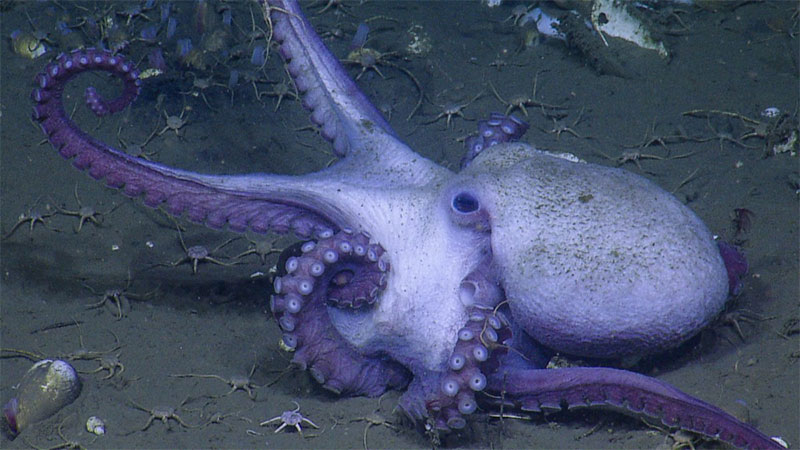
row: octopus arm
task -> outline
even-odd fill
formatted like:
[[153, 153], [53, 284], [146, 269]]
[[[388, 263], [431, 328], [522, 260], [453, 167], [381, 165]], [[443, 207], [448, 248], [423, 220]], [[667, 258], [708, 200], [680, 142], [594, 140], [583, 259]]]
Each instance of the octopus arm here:
[[503, 392], [505, 401], [509, 401], [522, 410], [535, 412], [586, 407], [610, 407], [631, 414], [640, 415], [661, 421], [664, 425], [687, 430], [728, 443], [739, 448], [783, 448], [779, 444], [750, 425], [742, 422], [719, 408], [688, 395], [662, 381], [633, 372], [617, 369], [580, 367], [548, 370], [541, 369], [500, 371], [489, 377], [487, 389], [491, 392]]
[[395, 177], [401, 176], [408, 184], [426, 183], [433, 174], [444, 171], [433, 163], [417, 154], [399, 139], [390, 125], [351, 79], [338, 60], [324, 44], [303, 14], [296, 0], [270, 0], [264, 4], [265, 11], [274, 21], [274, 38], [281, 44], [280, 53], [287, 63], [287, 68], [297, 87], [304, 95], [303, 104], [311, 113], [310, 118], [320, 129], [321, 135], [332, 143], [334, 152], [346, 160], [353, 160], [349, 167], [358, 169], [359, 176], [365, 176], [372, 170], [383, 172], [388, 168], [394, 168]]
[[189, 219], [216, 229], [227, 226], [234, 231], [251, 230], [262, 233], [269, 231], [281, 233], [293, 232], [302, 237], [324, 231], [337, 229], [337, 211], [319, 199], [319, 192], [313, 189], [311, 175], [296, 177], [261, 174], [238, 176], [212, 176], [176, 169], [128, 155], [93, 138], [81, 130], [65, 113], [62, 101], [63, 88], [71, 78], [86, 71], [97, 70], [109, 72], [121, 79], [124, 84], [123, 94], [110, 102], [100, 97], [92, 87], [86, 90], [86, 103], [98, 116], [120, 111], [136, 98], [140, 82], [135, 68], [122, 57], [102, 50], [89, 49], [61, 55], [37, 76], [37, 87], [32, 94], [34, 105], [33, 117], [40, 125], [51, 144], [64, 158], [72, 159], [73, 165], [96, 179], [105, 179], [108, 186], [120, 189], [130, 197], [143, 197], [144, 203], [151, 207], [165, 206], [168, 212], [175, 215], [183, 214]]

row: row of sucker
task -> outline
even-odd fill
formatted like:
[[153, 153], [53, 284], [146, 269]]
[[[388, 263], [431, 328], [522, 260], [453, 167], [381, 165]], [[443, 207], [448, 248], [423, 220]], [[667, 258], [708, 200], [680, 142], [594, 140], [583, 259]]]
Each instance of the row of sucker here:
[[480, 397], [481, 403], [516, 408], [525, 412], [540, 412], [599, 406], [611, 407], [659, 420], [665, 425], [691, 431], [744, 448], [778, 448], [778, 443], [748, 424], [744, 423], [717, 407], [695, 398], [660, 380], [634, 372], [619, 369], [595, 367], [576, 367], [559, 369], [559, 376], [553, 376], [552, 370], [528, 368], [511, 364], [505, 359], [513, 344], [510, 323], [505, 317], [508, 312], [507, 299], [490, 267], [491, 255], [487, 254], [486, 261], [464, 279], [462, 286], [472, 287], [474, 304], [468, 309], [469, 321], [458, 333], [458, 339], [448, 364], [448, 371], [443, 374], [438, 397], [428, 402], [429, 412], [437, 428], [443, 430], [463, 428], [466, 424], [464, 417], [475, 410], [475, 393], [484, 390], [493, 394]]
[[[293, 79], [298, 90], [304, 94], [302, 105], [312, 112], [310, 118], [316, 125], [320, 126], [320, 132], [323, 138], [331, 142], [335, 154], [340, 157], [346, 156], [348, 149], [348, 144], [341, 129], [340, 119], [331, 110], [327, 102], [325, 93], [318, 81], [314, 79], [314, 72], [309, 61], [301, 55], [306, 51], [298, 39], [292, 39], [290, 19], [281, 9], [275, 8], [274, 38], [280, 45], [279, 52], [286, 62], [286, 67]], [[303, 20], [301, 16], [297, 20]]]
[[529, 127], [529, 124], [513, 115], [504, 115], [496, 112], [492, 112], [488, 120], [482, 120], [478, 122], [478, 134], [468, 137], [465, 142], [466, 152], [461, 161], [461, 169], [465, 168], [484, 150], [494, 145], [510, 142], [516, 142], [525, 134]]
[[[341, 157], [345, 157], [350, 149], [353, 130], [348, 131], [347, 127], [356, 127], [364, 121], [390, 135], [396, 135], [388, 122], [357, 87], [336, 58], [317, 35], [313, 31], [313, 27], [299, 9], [299, 5], [295, 2], [276, 0], [268, 0], [274, 21], [273, 34], [274, 40], [280, 43], [279, 52], [286, 62], [286, 69], [292, 77], [298, 90], [303, 94], [302, 105], [311, 112], [310, 119], [315, 124], [319, 126], [320, 134], [332, 144], [334, 155]], [[347, 94], [346, 107], [335, 98], [343, 93]]]
[[[284, 266], [286, 276], [274, 278], [273, 313], [296, 314], [302, 306], [303, 297], [309, 297], [313, 291], [321, 286], [325, 289], [325, 302], [336, 307], [357, 309], [371, 305], [377, 300], [378, 295], [385, 287], [390, 266], [387, 255], [381, 246], [370, 242], [367, 234], [354, 232], [346, 228], [338, 233], [319, 233], [319, 241], [307, 241], [301, 247], [301, 255], [288, 258]], [[284, 331], [292, 332], [282, 327]]]
[[499, 355], [494, 353], [499, 347], [503, 347], [506, 340], [510, 336], [509, 323], [503, 315], [492, 310], [479, 306], [473, 306], [468, 309], [469, 318], [465, 326], [459, 330], [456, 344], [448, 362], [448, 369], [441, 377], [440, 396], [438, 400], [429, 403], [430, 413], [438, 430], [463, 429], [466, 425], [465, 416], [472, 414], [478, 407], [475, 395], [486, 388], [487, 379], [484, 373], [484, 366]]
[[728, 443], [738, 448], [785, 448], [750, 424], [745, 423], [717, 407], [689, 395], [663, 381], [634, 372], [612, 368], [590, 367], [570, 367], [558, 369], [559, 375], [554, 377], [551, 369], [536, 369], [499, 371], [488, 376], [489, 391], [503, 393], [502, 400], [496, 397], [491, 399], [491, 403], [500, 404], [527, 412], [539, 413], [591, 407], [608, 407], [640, 417], [649, 417], [648, 421], [658, 421], [670, 428], [686, 430]]
[[85, 93], [87, 106], [98, 116], [103, 116], [120, 111], [136, 99], [139, 93], [141, 85], [138, 70], [123, 58], [106, 51], [89, 48], [84, 50], [75, 50], [68, 54], [61, 54], [40, 73], [36, 77], [35, 81], [37, 86], [32, 93], [32, 98], [35, 102], [33, 116], [34, 120], [39, 121], [43, 131], [49, 138], [63, 126], [59, 112], [63, 114], [63, 105], [61, 98], [65, 84], [70, 78], [87, 70], [106, 70], [120, 77], [125, 85], [122, 94], [112, 101], [105, 101], [93, 87], [87, 87]]
[[328, 315], [327, 306], [352, 309], [358, 311], [366, 309], [376, 302], [380, 293], [386, 286], [390, 267], [386, 253], [380, 245], [371, 242], [367, 234], [344, 229], [340, 232], [323, 234], [317, 241], [308, 241], [302, 244], [300, 255], [287, 258], [284, 266], [285, 275], [274, 278], [274, 294], [270, 299], [270, 308], [283, 332], [282, 348], [294, 352], [292, 363], [302, 369], [308, 369], [314, 378], [325, 387], [337, 393], [363, 393], [369, 395], [381, 394], [388, 385], [396, 386], [407, 382], [405, 372], [389, 361], [361, 355], [350, 347], [335, 330]]
[[248, 229], [261, 233], [272, 231], [279, 233], [293, 232], [302, 237], [317, 236], [332, 232], [331, 224], [326, 220], [304, 209], [251, 195], [215, 190], [191, 179], [194, 174], [186, 172], [187, 177], [182, 177], [180, 171], [169, 169], [159, 164], [142, 160], [110, 147], [88, 136], [65, 113], [62, 98], [66, 83], [73, 77], [83, 72], [97, 70], [111, 73], [124, 82], [123, 93], [113, 100], [105, 100], [92, 86], [85, 90], [86, 105], [99, 117], [121, 111], [137, 97], [141, 86], [138, 70], [122, 56], [103, 50], [90, 48], [60, 55], [36, 76], [36, 86], [31, 95], [34, 102], [33, 119], [38, 122], [53, 147], [66, 159], [74, 158], [73, 165], [96, 179], [105, 178], [108, 186], [122, 189], [125, 194], [132, 197], [143, 195], [143, 201], [147, 206], [154, 207], [164, 204], [168, 212], [175, 215], [185, 213], [188, 220], [215, 228], [228, 227], [231, 231], [242, 232]]

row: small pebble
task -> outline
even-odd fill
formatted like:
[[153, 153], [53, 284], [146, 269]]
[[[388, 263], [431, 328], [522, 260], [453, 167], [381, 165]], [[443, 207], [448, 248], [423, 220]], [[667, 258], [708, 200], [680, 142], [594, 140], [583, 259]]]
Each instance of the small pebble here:
[[780, 114], [780, 109], [776, 107], [768, 107], [761, 112], [761, 116], [767, 118], [774, 118], [779, 116]]
[[105, 424], [103, 420], [95, 416], [90, 416], [86, 423], [86, 430], [91, 433], [101, 436], [105, 434]]

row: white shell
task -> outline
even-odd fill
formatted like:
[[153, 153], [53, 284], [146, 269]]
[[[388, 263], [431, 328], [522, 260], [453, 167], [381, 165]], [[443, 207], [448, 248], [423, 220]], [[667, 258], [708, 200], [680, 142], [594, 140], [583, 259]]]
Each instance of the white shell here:
[[623, 2], [616, 0], [597, 0], [592, 3], [591, 19], [592, 24], [604, 34], [626, 40], [642, 48], [656, 51], [663, 58], [669, 58], [669, 53], [662, 42], [654, 39], [647, 25], [633, 15], [627, 10], [632, 2]]
[[771, 436], [773, 437], [769, 438], [784, 448], [789, 448], [789, 446], [787, 442], [779, 436]]
[[103, 420], [95, 416], [90, 416], [86, 423], [86, 429], [87, 431], [96, 435], [101, 436], [105, 434], [105, 424]]
[[47, 49], [44, 43], [33, 34], [29, 32], [16, 32], [12, 34], [12, 46], [15, 53], [22, 56], [30, 59], [34, 59], [46, 53]]
[[37, 362], [26, 372], [19, 384], [16, 397], [11, 399], [3, 409], [3, 415], [11, 430], [16, 434], [31, 424], [46, 419], [74, 401], [81, 392], [81, 382], [75, 369], [66, 361], [45, 359]]
[[774, 118], [779, 116], [781, 112], [779, 108], [775, 107], [769, 107], [765, 109], [760, 113], [762, 117], [769, 118]]

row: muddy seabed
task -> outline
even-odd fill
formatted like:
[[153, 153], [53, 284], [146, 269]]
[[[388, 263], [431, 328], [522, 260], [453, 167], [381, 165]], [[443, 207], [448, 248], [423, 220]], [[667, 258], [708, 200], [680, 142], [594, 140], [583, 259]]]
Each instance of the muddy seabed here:
[[[741, 323], [742, 339], [732, 327], [718, 323], [679, 350], [647, 362], [646, 371], [797, 446], [800, 442], [798, 404], [798, 159], [787, 153], [764, 157], [764, 139], [748, 138], [744, 147], [724, 138], [660, 143], [637, 149], [639, 144], [682, 128], [689, 137], [740, 136], [750, 131], [742, 121], [729, 116], [691, 117], [681, 113], [696, 109], [728, 111], [763, 121], [759, 113], [769, 106], [796, 115], [798, 100], [798, 40], [779, 28], [793, 13], [791, 2], [752, 3], [733, 10], [681, 13], [688, 30], [665, 38], [673, 56], [669, 63], [633, 48], [622, 54], [631, 78], [600, 74], [559, 42], [544, 42], [518, 52], [520, 37], [508, 18], [515, 3], [491, 9], [474, 2], [371, 2], [349, 5], [345, 14], [329, 11], [311, 18], [318, 31], [341, 27], [351, 35], [359, 22], [379, 14], [393, 19], [375, 24], [369, 45], [384, 52], [398, 51], [413, 23], [432, 43], [429, 54], [393, 59], [416, 76], [429, 99], [408, 121], [419, 93], [405, 74], [390, 66], [380, 67], [385, 79], [368, 70], [358, 84], [389, 117], [392, 125], [414, 149], [428, 157], [455, 168], [464, 151], [459, 139], [476, 130], [475, 119], [506, 108], [487, 87], [490, 80], [504, 98], [530, 93], [538, 72], [537, 101], [567, 106], [565, 123], [579, 135], [551, 133], [556, 124], [537, 107], [527, 109], [531, 127], [524, 140], [541, 148], [571, 152], [591, 162], [611, 165], [626, 150], [660, 157], [625, 163], [624, 168], [644, 175], [689, 204], [714, 232], [730, 240], [734, 208], [752, 210], [752, 227], [738, 237], [752, 267], [732, 310], [747, 310], [764, 319]], [[104, 187], [70, 166], [43, 139], [41, 131], [30, 122], [32, 79], [55, 52], [31, 61], [13, 53], [6, 38], [0, 56], [2, 81], [0, 177], [2, 234], [9, 233], [21, 213], [50, 204], [76, 210], [75, 189], [82, 203], [105, 213], [101, 227], [88, 222], [76, 233], [77, 217], [55, 215], [30, 231], [27, 223], [0, 242], [2, 346], [52, 356], [73, 354], [81, 348], [112, 352], [125, 367], [109, 378], [96, 359], [73, 361], [85, 384], [80, 398], [54, 416], [25, 430], [17, 440], [0, 442], [3, 448], [52, 447], [69, 438], [87, 447], [272, 447], [361, 448], [366, 417], [377, 409], [399, 428], [372, 426], [369, 431], [369, 447], [430, 447], [430, 440], [392, 411], [400, 393], [390, 392], [381, 399], [340, 398], [319, 388], [306, 372], [286, 371], [290, 356], [278, 348], [280, 332], [266, 308], [270, 282], [256, 273], [268, 271], [278, 256], [270, 254], [265, 265], [254, 255], [244, 256], [235, 267], [201, 263], [195, 276], [189, 265], [155, 266], [180, 260], [184, 254], [174, 224], [159, 213]], [[276, 113], [274, 96], [255, 97], [253, 87], [243, 81], [231, 94], [219, 86], [205, 90], [206, 99], [180, 93], [191, 89], [191, 78], [170, 74], [144, 81], [143, 93], [131, 108], [98, 123], [82, 105], [82, 90], [88, 83], [118, 88], [104, 76], [85, 75], [72, 82], [64, 102], [84, 131], [110, 144], [143, 142], [154, 129], [164, 127], [163, 111], [176, 115], [184, 105], [191, 108], [181, 138], [169, 130], [146, 145], [154, 160], [176, 167], [211, 173], [269, 172], [302, 173], [323, 167], [330, 159], [329, 146], [305, 127], [310, 123], [299, 103], [285, 97]], [[671, 438], [635, 419], [603, 410], [499, 421], [477, 413], [465, 431], [448, 436], [442, 444], [455, 447], [652, 448], [672, 443]], [[321, 428], [276, 434], [259, 423], [295, 406]], [[131, 302], [119, 321], [112, 307], [88, 308], [109, 288], [125, 288], [130, 273], [129, 293], [152, 295]], [[23, 357], [1, 359], [0, 398], [4, 403], [31, 362]], [[188, 425], [208, 424], [197, 429], [156, 422], [142, 432], [149, 415], [130, 406], [131, 401], [146, 408], [171, 405]], [[186, 245], [202, 244], [212, 248], [238, 235], [184, 223]], [[22, 3], [2, 15], [2, 37], [27, 26], [24, 13], [41, 14], [42, 2]], [[174, 374], [248, 375], [253, 365], [254, 400], [215, 378], [176, 378]], [[482, 92], [448, 128], [443, 117], [430, 123], [449, 102], [465, 103]], [[106, 420], [107, 434], [97, 438], [83, 430], [86, 419], [93, 414]], [[223, 258], [242, 254], [252, 244], [241, 238], [218, 251]], [[264, 69], [272, 81], [285, 76], [279, 59], [273, 54]], [[349, 38], [328, 40], [338, 56], [345, 56]], [[160, 111], [154, 107], [159, 93], [166, 93]], [[289, 236], [275, 242], [279, 248], [294, 242]], [[238, 16], [243, 26], [250, 27], [249, 16]], [[206, 424], [216, 412], [218, 422]]]

